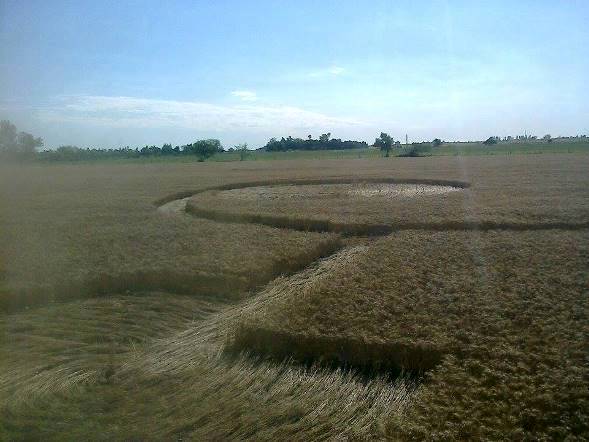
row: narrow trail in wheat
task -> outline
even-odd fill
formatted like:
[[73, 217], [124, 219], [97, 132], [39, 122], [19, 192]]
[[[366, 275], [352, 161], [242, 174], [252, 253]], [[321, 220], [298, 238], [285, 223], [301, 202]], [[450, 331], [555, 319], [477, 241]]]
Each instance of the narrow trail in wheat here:
[[155, 341], [149, 348], [134, 355], [121, 369], [122, 375], [136, 369], [144, 374], [153, 375], [165, 373], [173, 374], [190, 369], [195, 357], [218, 358], [238, 324], [239, 319], [262, 309], [273, 302], [279, 301], [295, 293], [301, 297], [318, 286], [321, 281], [331, 277], [335, 269], [344, 265], [350, 265], [362, 258], [369, 247], [362, 245], [342, 249], [329, 257], [310, 264], [306, 269], [291, 276], [277, 278], [271, 282], [262, 290], [253, 297], [225, 309], [188, 329], [173, 336]]

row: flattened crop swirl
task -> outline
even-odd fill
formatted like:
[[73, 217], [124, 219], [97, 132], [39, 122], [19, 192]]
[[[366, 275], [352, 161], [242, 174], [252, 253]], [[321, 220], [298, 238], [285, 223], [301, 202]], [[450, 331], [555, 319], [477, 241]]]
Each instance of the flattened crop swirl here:
[[489, 221], [482, 220], [478, 221], [407, 222], [388, 224], [348, 223], [334, 222], [323, 219], [305, 219], [273, 215], [229, 212], [199, 207], [194, 202], [188, 203], [190, 197], [209, 191], [223, 191], [265, 186], [315, 185], [375, 183], [382, 184], [412, 184], [446, 186], [461, 189], [468, 189], [470, 184], [462, 181], [421, 179], [371, 178], [327, 178], [325, 179], [291, 180], [270, 180], [228, 184], [181, 192], [169, 195], [156, 201], [155, 206], [175, 205], [176, 212], [185, 212], [196, 217], [220, 222], [254, 224], [300, 231], [325, 232], [339, 233], [344, 236], [373, 236], [386, 235], [396, 231], [407, 230], [446, 231], [477, 231], [500, 230], [525, 231], [532, 230], [580, 230], [589, 228], [589, 221], [577, 223], [571, 223], [562, 221], [538, 223]]

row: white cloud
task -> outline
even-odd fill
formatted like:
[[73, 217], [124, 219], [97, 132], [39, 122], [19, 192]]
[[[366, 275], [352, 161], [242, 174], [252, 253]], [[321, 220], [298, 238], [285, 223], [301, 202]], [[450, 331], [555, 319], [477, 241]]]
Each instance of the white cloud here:
[[255, 132], [274, 131], [280, 133], [299, 130], [323, 130], [359, 126], [364, 126], [362, 122], [351, 119], [335, 117], [290, 106], [268, 106], [249, 104], [226, 106], [200, 102], [177, 101], [127, 97], [91, 96], [60, 96], [56, 103], [36, 109], [39, 119], [44, 122], [77, 123], [116, 128], [151, 128], [178, 127], [206, 131], [221, 131], [244, 130]]
[[243, 101], [256, 101], [258, 97], [257, 96], [255, 92], [247, 90], [236, 90], [231, 92], [231, 95], [240, 99]]
[[342, 67], [335, 65], [329, 67], [312, 72], [308, 74], [309, 77], [318, 78], [320, 77], [337, 76], [344, 74], [346, 71], [346, 69]]

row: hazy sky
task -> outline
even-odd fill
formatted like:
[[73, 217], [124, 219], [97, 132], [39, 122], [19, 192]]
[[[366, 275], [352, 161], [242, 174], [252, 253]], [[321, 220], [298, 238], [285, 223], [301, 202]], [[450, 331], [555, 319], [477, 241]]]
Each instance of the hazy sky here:
[[387, 131], [396, 138], [425, 139], [474, 139], [523, 133], [566, 135], [589, 132], [589, 1], [371, 1], [160, 1], [53, 1], [0, 0], [0, 119], [10, 119], [21, 129], [45, 138], [47, 148], [65, 144], [104, 147], [169, 143], [182, 144], [201, 138], [218, 137], [226, 147], [245, 141], [256, 148], [273, 136], [303, 136], [331, 131], [336, 137], [373, 141], [380, 131]]

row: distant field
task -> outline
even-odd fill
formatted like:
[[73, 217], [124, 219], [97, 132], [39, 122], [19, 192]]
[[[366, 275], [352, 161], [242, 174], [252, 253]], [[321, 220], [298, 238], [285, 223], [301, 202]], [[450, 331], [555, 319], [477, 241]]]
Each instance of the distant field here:
[[[0, 440], [228, 440], [583, 440], [589, 432], [589, 368], [586, 362], [589, 298], [589, 157], [583, 150], [547, 143], [541, 155], [488, 155], [494, 148], [458, 145], [438, 148], [447, 156], [382, 159], [378, 150], [272, 153], [294, 161], [197, 162], [148, 160], [108, 161], [86, 164], [39, 164], [0, 166]], [[518, 145], [521, 153], [537, 153], [538, 145]], [[550, 153], [549, 148], [567, 149], [576, 155]], [[268, 153], [255, 152], [252, 159], [271, 159]]]
[[[473, 143], [445, 143], [441, 146], [429, 150], [425, 155], [439, 156], [492, 155], [512, 155], [558, 153], [589, 153], [589, 141], [585, 142], [572, 142], [546, 143], [542, 142], [528, 143], [502, 143], [492, 146], [486, 146], [479, 142]], [[258, 152], [253, 153], [250, 159], [257, 160], [315, 159], [332, 158], [350, 159], [355, 158], [373, 158], [382, 156], [381, 152], [374, 148], [336, 151], [322, 151]], [[239, 159], [238, 154], [227, 153], [214, 158], [218, 161], [234, 161]], [[393, 149], [390, 155], [397, 156], [407, 153], [409, 148], [403, 146], [399, 149]]]

